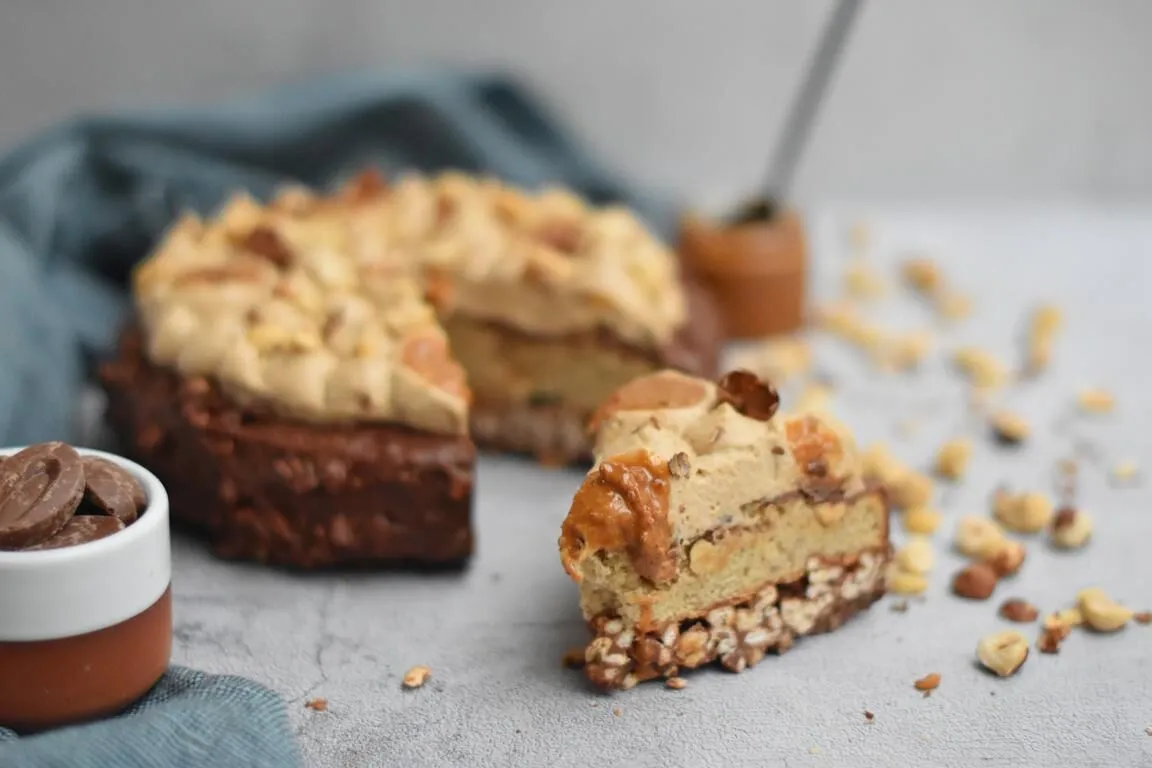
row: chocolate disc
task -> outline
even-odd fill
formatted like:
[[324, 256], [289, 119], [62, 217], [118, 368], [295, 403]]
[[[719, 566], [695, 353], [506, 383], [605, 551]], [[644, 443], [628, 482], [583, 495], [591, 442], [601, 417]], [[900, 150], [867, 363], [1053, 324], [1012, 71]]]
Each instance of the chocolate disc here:
[[31, 547], [27, 547], [25, 551], [34, 551], [54, 549], [76, 546], [101, 539], [123, 530], [126, 526], [118, 518], [109, 516], [75, 516], [68, 521], [62, 529], [46, 540]]
[[37, 544], [59, 531], [72, 517], [83, 495], [85, 485], [82, 459], [74, 449], [60, 442], [50, 442], [31, 446], [7, 458], [0, 467], [0, 549], [21, 549]]
[[146, 502], [144, 488], [128, 471], [105, 459], [96, 457], [88, 457], [83, 459], [86, 487], [85, 498], [104, 513], [116, 517], [127, 526], [135, 521], [139, 512], [144, 508]]

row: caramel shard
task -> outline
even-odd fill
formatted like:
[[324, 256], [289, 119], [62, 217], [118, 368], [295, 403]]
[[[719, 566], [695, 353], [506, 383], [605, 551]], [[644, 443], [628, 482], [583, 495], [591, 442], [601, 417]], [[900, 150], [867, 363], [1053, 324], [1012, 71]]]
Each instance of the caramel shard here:
[[[759, 663], [769, 650], [785, 651], [797, 637], [834, 628], [882, 595], [888, 552], [887, 509], [882, 492], [864, 481], [862, 457], [842, 425], [814, 414], [780, 414], [774, 389], [747, 371], [737, 371], [717, 382], [677, 377], [673, 391], [687, 394], [653, 403], [643, 384], [637, 398], [635, 382], [610, 398], [606, 416], [596, 423], [596, 462], [577, 491], [560, 534], [561, 564], [579, 586], [581, 608], [594, 636], [586, 650], [585, 674], [600, 687], [620, 690], [653, 678], [677, 678], [681, 671], [715, 662], [737, 672]], [[620, 406], [639, 400], [643, 406], [634, 412]]]

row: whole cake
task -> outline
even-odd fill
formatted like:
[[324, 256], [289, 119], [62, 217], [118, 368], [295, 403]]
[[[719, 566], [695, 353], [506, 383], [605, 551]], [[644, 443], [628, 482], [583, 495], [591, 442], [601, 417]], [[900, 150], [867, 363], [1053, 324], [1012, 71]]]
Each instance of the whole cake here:
[[623, 382], [664, 365], [702, 372], [714, 367], [720, 332], [707, 303], [681, 284], [676, 259], [623, 209], [593, 209], [563, 191], [527, 194], [490, 181], [455, 175], [403, 178], [392, 184], [368, 172], [327, 197], [289, 188], [265, 206], [239, 194], [209, 221], [189, 214], [175, 224], [133, 276], [136, 321], [124, 333], [116, 359], [102, 367], [111, 424], [133, 453], [170, 487], [174, 517], [208, 529], [222, 555], [309, 567], [342, 563], [393, 561], [452, 563], [468, 558], [473, 546], [470, 513], [475, 441], [564, 463], [591, 456], [585, 422], [598, 401]]
[[614, 393], [595, 414], [597, 462], [575, 495], [559, 541], [562, 565], [579, 586], [582, 611], [594, 635], [586, 650], [586, 674], [598, 687], [621, 688], [717, 661], [736, 672], [758, 663], [768, 650], [786, 651], [797, 636], [832, 630], [882, 596], [889, 550], [887, 505], [882, 492], [863, 481], [861, 456], [849, 434], [827, 416], [777, 413], [779, 399], [772, 387], [746, 371], [732, 371], [716, 383], [665, 370], [635, 380]]

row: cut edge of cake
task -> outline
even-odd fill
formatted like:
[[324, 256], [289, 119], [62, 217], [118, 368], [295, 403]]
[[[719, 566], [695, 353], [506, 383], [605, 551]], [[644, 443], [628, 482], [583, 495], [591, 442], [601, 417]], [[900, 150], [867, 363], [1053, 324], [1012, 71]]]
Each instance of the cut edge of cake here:
[[833, 629], [883, 595], [885, 566], [890, 555], [887, 502], [883, 490], [864, 480], [861, 457], [849, 432], [828, 414], [778, 414], [779, 398], [772, 387], [747, 371], [732, 371], [715, 383], [668, 370], [629, 382], [606, 401], [594, 417], [597, 462], [576, 493], [559, 540], [562, 565], [579, 587], [582, 612], [594, 635], [586, 650], [586, 675], [601, 688], [627, 688], [641, 680], [669, 676], [716, 661], [737, 672], [756, 663], [770, 650], [785, 651], [797, 636]]

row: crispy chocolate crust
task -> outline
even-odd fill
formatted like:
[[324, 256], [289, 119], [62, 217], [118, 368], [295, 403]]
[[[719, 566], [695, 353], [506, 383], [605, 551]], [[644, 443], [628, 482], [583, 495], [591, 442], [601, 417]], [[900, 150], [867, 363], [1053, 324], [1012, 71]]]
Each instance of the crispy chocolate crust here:
[[[510, 403], [484, 397], [482, 392], [472, 405], [469, 430], [481, 449], [530, 455], [549, 465], [590, 463], [592, 459], [592, 437], [588, 434], [587, 423], [592, 414], [557, 403]], [[624, 342], [605, 330], [554, 339], [558, 345], [570, 345], [578, 358], [580, 346], [592, 343], [600, 347], [616, 349], [622, 354], [646, 362], [653, 371], [669, 368], [705, 378], [716, 378], [724, 339], [724, 332], [719, 311], [712, 296], [702, 284], [692, 278], [684, 281], [688, 320], [668, 344], [658, 349], [646, 349]], [[518, 330], [501, 326], [503, 334], [519, 334]], [[616, 386], [623, 386], [627, 381], [619, 381]]]
[[155, 472], [169, 491], [174, 519], [206, 531], [220, 556], [305, 568], [382, 563], [462, 564], [474, 551], [470, 515], [475, 449], [468, 437], [436, 435], [393, 424], [330, 425], [302, 423], [235, 404], [215, 384], [203, 379], [186, 379], [147, 360], [138, 328], [129, 328], [122, 338], [117, 358], [101, 367], [100, 378], [108, 397], [108, 421], [130, 455]]
[[768, 651], [783, 653], [792, 647], [796, 637], [832, 631], [882, 597], [885, 591], [884, 572], [890, 553], [888, 549], [862, 552], [830, 563], [814, 557], [808, 561], [807, 572], [793, 583], [764, 585], [752, 598], [733, 605], [721, 605], [700, 616], [639, 633], [613, 616], [596, 616], [589, 621], [594, 637], [585, 650], [585, 674], [596, 686], [604, 690], [627, 689], [644, 680], [677, 676], [683, 670], [705, 666], [717, 661], [728, 670], [738, 673], [762, 660]]

